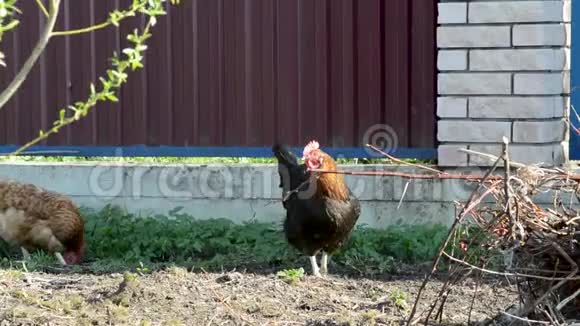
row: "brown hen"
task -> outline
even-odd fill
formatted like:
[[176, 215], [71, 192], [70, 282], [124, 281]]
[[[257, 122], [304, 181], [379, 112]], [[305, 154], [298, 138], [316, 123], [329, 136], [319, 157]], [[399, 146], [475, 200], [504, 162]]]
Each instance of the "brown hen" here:
[[29, 258], [29, 250], [42, 249], [54, 254], [62, 265], [79, 263], [84, 253], [85, 245], [85, 227], [78, 208], [70, 199], [63, 195], [42, 189], [34, 185], [20, 183], [13, 181], [0, 181], [0, 238], [11, 244], [19, 245], [25, 258]]

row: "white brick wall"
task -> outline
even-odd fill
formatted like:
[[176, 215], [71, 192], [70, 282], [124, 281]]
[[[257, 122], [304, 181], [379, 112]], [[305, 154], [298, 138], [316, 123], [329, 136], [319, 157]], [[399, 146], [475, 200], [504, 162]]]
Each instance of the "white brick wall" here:
[[513, 28], [512, 41], [514, 46], [565, 46], [567, 41], [565, 25], [559, 24], [534, 24], [528, 25], [521, 24], [519, 25], [514, 25]]
[[565, 49], [562, 48], [558, 49], [509, 49], [505, 50], [501, 49], [487, 50], [473, 50], [469, 52], [470, 70], [475, 71], [510, 71], [562, 70], [565, 68], [566, 62]]
[[490, 142], [501, 142], [504, 137], [509, 137], [511, 132], [511, 122], [485, 121], [455, 120], [443, 120], [438, 122], [438, 140], [443, 141], [468, 142], [479, 142], [483, 143]]
[[461, 147], [499, 154], [502, 136], [508, 137], [512, 143], [511, 154], [513, 159], [528, 163], [541, 162], [547, 165], [560, 165], [567, 160], [568, 125], [565, 120], [568, 108], [570, 52], [570, 0], [456, 0], [452, 1], [440, 0], [438, 7], [437, 43], [439, 48], [437, 62], [438, 72], [438, 89], [437, 112], [438, 118], [439, 164], [443, 166], [486, 166], [490, 163], [478, 157], [458, 151]]
[[511, 94], [512, 75], [508, 73], [439, 73], [438, 78], [438, 90], [440, 95], [452, 95], [487, 94], [491, 95], [498, 94]]
[[[470, 110], [469, 115], [470, 118], [497, 119], [543, 119], [560, 118], [564, 117], [564, 108], [566, 104], [563, 97], [557, 96], [543, 97], [503, 96], [500, 97], [492, 96], [485, 97], [471, 96], [468, 101]], [[442, 97], [438, 103], [445, 103], [445, 97]]]
[[563, 72], [556, 73], [518, 73], [514, 74], [513, 85], [514, 83], [514, 94], [535, 95], [544, 95], [565, 94], [569, 94], [569, 73]]
[[[553, 154], [557, 149], [556, 145], [526, 145], [514, 144], [509, 147], [509, 153], [512, 160], [527, 164], [550, 163], [553, 159]], [[474, 151], [487, 153], [495, 155], [501, 155], [501, 145], [470, 145], [469, 149]], [[478, 156], [470, 156], [469, 160], [470, 166], [491, 166], [494, 162]]]
[[468, 65], [467, 56], [467, 50], [440, 50], [438, 54], [437, 66], [440, 71], [466, 70]]
[[463, 2], [459, 3], [439, 3], [438, 8], [438, 24], [463, 24], [467, 23], [467, 3]]
[[459, 117], [467, 118], [467, 111], [468, 99], [464, 97], [439, 97], [437, 101], [437, 113], [439, 117], [446, 117], [450, 118]]
[[559, 0], [529, 1], [505, 1], [479, 2], [474, 2], [469, 3], [469, 10], [468, 23], [519, 23], [542, 22], [562, 22], [564, 18], [563, 11], [563, 1]]
[[561, 120], [556, 120], [554, 121], [515, 121], [513, 124], [513, 141], [521, 143], [537, 143], [558, 142], [563, 139], [565, 130], [565, 121]]
[[439, 48], [458, 48], [481, 47], [505, 47], [510, 46], [510, 26], [440, 26], [437, 31], [437, 43]]

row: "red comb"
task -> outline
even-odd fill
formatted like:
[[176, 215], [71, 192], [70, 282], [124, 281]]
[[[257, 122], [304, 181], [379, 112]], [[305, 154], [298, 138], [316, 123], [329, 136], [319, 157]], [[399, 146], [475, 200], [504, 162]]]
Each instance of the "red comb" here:
[[313, 140], [312, 140], [305, 146], [303, 152], [303, 156], [307, 156], [311, 151], [319, 149], [319, 144], [317, 141]]

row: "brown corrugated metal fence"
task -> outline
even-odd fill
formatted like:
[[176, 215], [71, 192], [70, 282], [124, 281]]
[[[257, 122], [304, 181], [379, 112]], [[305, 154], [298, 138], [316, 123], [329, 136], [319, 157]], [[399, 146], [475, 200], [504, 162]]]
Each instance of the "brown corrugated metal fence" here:
[[[90, 117], [49, 140], [48, 145], [107, 145], [268, 146], [277, 138], [292, 145], [301, 145], [313, 137], [327, 146], [359, 146], [365, 131], [374, 124], [387, 123], [397, 132], [400, 148], [433, 148], [435, 141], [435, 44], [436, 0], [182, 0], [180, 6], [170, 8], [168, 16], [162, 17], [154, 29], [147, 53], [146, 69], [130, 75], [129, 82], [122, 88], [120, 104], [100, 104]], [[86, 98], [89, 84], [103, 74], [108, 65], [108, 58], [127, 43], [124, 36], [144, 21], [137, 17], [126, 22], [118, 29], [112, 27], [81, 36], [53, 38], [47, 50], [18, 94], [0, 113], [0, 144], [20, 144], [36, 135], [56, 118], [58, 109], [69, 103]], [[0, 68], [0, 87], [5, 87], [31, 51], [45, 20], [33, 0], [17, 2], [23, 13], [17, 32], [6, 34], [1, 46], [7, 57], [8, 68]], [[115, 6], [127, 7], [132, 0], [69, 0], [64, 2], [57, 26], [59, 30], [82, 27], [103, 21]]]

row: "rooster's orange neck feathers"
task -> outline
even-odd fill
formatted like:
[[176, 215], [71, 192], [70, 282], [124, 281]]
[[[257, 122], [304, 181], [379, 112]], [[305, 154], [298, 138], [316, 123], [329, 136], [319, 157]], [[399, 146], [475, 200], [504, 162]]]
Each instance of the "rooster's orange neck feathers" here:
[[[334, 173], [321, 173], [317, 181], [317, 193], [322, 196], [337, 200], [346, 201], [349, 199], [349, 191], [345, 183], [343, 175]], [[323, 159], [324, 157], [323, 163], [320, 169], [325, 170], [332, 171], [336, 171], [337, 167], [335, 162], [327, 153], [322, 153]]]

